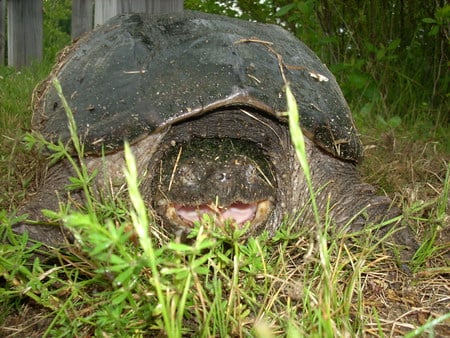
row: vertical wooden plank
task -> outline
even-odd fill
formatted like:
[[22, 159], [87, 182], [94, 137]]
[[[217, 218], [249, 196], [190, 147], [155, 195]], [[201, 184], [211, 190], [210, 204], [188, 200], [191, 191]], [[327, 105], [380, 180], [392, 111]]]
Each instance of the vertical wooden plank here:
[[93, 0], [72, 0], [72, 17], [71, 36], [73, 40], [81, 36], [82, 34], [91, 30], [93, 26], [93, 12], [94, 8], [93, 7], [94, 3]]
[[33, 61], [38, 61], [42, 60], [43, 48], [43, 0], [8, 0], [7, 8], [8, 22], [7, 28], [8, 48], [8, 65], [18, 67], [28, 65]]
[[99, 25], [102, 24], [110, 18], [116, 15], [124, 13], [144, 13], [159, 14], [164, 13], [179, 12], [183, 10], [183, 0], [95, 0], [95, 25]]
[[94, 25], [100, 25], [102, 24], [110, 18], [120, 13], [118, 6], [120, 4], [120, 0], [95, 0], [95, 4]]
[[133, 2], [136, 3], [136, 6], [139, 7], [141, 3], [145, 2], [145, 0], [138, 0], [134, 1], [130, 0], [118, 0], [120, 8], [119, 11], [119, 13], [129, 13], [133, 11], [132, 9], [133, 3]]
[[183, 9], [183, 0], [147, 0], [145, 6], [145, 12], [149, 13], [158, 14], [162, 13], [181, 12]]
[[5, 27], [6, 29], [6, 0], [0, 0], [0, 66], [2, 66], [5, 64], [6, 42]]

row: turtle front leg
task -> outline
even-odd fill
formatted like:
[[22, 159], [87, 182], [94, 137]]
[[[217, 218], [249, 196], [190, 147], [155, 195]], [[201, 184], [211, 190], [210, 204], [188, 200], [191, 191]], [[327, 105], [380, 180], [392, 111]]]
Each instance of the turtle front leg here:
[[[338, 228], [350, 232], [358, 232], [370, 224], [376, 225], [396, 218], [402, 214], [400, 209], [394, 205], [392, 200], [386, 196], [377, 195], [375, 187], [362, 182], [355, 164], [337, 159], [319, 150], [313, 152], [311, 160], [314, 165], [312, 178], [315, 186], [319, 191], [319, 208], [322, 214], [329, 213], [334, 223]], [[401, 228], [400, 219], [382, 226], [376, 234], [380, 239], [392, 230], [392, 234], [387, 240], [399, 248], [400, 260], [404, 262], [410, 261], [417, 247], [415, 236], [409, 227]]]

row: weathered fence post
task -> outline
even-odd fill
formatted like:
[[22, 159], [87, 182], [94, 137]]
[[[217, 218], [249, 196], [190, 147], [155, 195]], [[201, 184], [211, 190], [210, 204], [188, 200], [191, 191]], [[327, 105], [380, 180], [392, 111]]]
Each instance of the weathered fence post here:
[[110, 18], [121, 13], [133, 13], [142, 12], [156, 14], [165, 13], [178, 12], [183, 10], [183, 0], [95, 0], [95, 17], [94, 21], [96, 26], [102, 24]]
[[8, 0], [8, 25], [7, 29], [8, 39], [8, 65], [18, 67], [30, 64], [34, 60], [42, 60], [43, 50], [43, 0]]
[[6, 14], [5, 10], [6, 6], [6, 0], [0, 0], [0, 66], [4, 65], [5, 63], [5, 56], [6, 38], [5, 34], [6, 20]]
[[93, 10], [94, 0], [72, 0], [72, 15], [71, 36], [73, 40], [81, 36], [82, 34], [91, 30], [93, 26]]

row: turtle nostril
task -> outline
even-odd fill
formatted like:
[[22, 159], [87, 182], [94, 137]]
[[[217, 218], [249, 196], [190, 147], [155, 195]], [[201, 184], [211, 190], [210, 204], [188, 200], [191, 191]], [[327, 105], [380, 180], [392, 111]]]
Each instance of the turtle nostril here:
[[[217, 182], [224, 183], [230, 182], [233, 178], [233, 176], [231, 173], [227, 172], [221, 172], [214, 175], [214, 178]], [[237, 178], [235, 177], [234, 177], [235, 180]]]
[[216, 177], [217, 181], [224, 182], [228, 181], [230, 179], [230, 175], [226, 173], [219, 173], [215, 175], [217, 176]]

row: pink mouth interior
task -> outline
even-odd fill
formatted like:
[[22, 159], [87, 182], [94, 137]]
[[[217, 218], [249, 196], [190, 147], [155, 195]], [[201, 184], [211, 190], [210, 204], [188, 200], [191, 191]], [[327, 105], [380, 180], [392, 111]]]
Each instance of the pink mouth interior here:
[[243, 225], [248, 221], [252, 221], [255, 216], [257, 208], [257, 203], [247, 204], [238, 202], [233, 204], [226, 208], [219, 208], [213, 209], [207, 205], [191, 206], [176, 206], [177, 213], [181, 218], [187, 221], [192, 223], [196, 221], [200, 221], [202, 219], [202, 215], [206, 213], [212, 216], [218, 216], [221, 221], [230, 220], [238, 225]]

